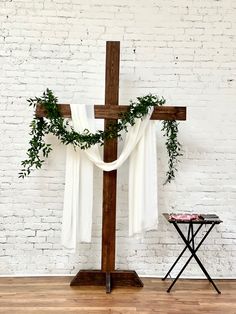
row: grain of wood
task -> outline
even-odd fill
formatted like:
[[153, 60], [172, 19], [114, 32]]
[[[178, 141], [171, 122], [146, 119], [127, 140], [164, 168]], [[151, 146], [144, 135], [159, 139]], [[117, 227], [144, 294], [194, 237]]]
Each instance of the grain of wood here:
[[[151, 117], [152, 120], [186, 120], [186, 116], [187, 112], [186, 107], [178, 106], [162, 106], [160, 107], [155, 107]], [[121, 113], [127, 112], [130, 106], [124, 105], [120, 105], [119, 107], [108, 104], [109, 108], [109, 112], [104, 105], [94, 105], [95, 118], [100, 119], [118, 119]], [[58, 108], [60, 113], [62, 117], [67, 118], [71, 118], [71, 112], [69, 104], [58, 104]], [[47, 117], [46, 109], [42, 105], [38, 104], [36, 108], [36, 117]]]
[[69, 287], [71, 277], [32, 277], [30, 278], [0, 278], [0, 313], [9, 314], [21, 314], [25, 313], [42, 314], [46, 313], [59, 314], [73, 313], [96, 314], [118, 313], [127, 314], [139, 313], [137, 314], [149, 314], [153, 313], [170, 314], [180, 313], [183, 314], [197, 314], [202, 313], [215, 314], [236, 314], [236, 280], [217, 280], [217, 283], [222, 292], [219, 296], [212, 288], [210, 284], [207, 280], [179, 280], [175, 287], [171, 293], [167, 293], [166, 290], [170, 283], [169, 279], [164, 282], [159, 279], [144, 278], [144, 288], [128, 288], [124, 287], [114, 288], [112, 294], [106, 294], [104, 287], [95, 286], [93, 287]]

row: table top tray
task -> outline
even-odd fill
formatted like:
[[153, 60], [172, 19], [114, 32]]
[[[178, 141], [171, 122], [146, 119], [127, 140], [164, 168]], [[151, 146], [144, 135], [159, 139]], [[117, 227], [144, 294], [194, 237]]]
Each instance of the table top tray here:
[[216, 224], [220, 224], [222, 221], [217, 215], [213, 214], [197, 214], [202, 217], [197, 220], [181, 220], [171, 219], [169, 218], [171, 214], [175, 214], [173, 213], [169, 214], [167, 213], [163, 213], [163, 215], [168, 222], [171, 223], [180, 223], [187, 224], [191, 223], [196, 224], [210, 224], [214, 223]]

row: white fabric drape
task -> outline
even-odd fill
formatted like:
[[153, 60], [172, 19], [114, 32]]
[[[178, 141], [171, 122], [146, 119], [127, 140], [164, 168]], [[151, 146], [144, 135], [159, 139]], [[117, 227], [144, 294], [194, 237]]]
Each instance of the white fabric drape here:
[[[156, 139], [155, 121], [150, 121], [151, 111], [142, 119], [137, 119], [135, 125], [130, 127], [125, 139], [123, 150], [117, 160], [109, 163], [104, 162], [99, 152], [98, 145], [94, 145], [90, 149], [84, 150], [77, 148], [76, 152], [73, 147], [67, 147], [66, 177], [63, 215], [62, 238], [62, 244], [68, 248], [75, 249], [78, 242], [91, 242], [93, 195], [93, 163], [104, 171], [109, 171], [117, 169], [130, 157], [129, 178], [129, 235], [133, 235], [148, 230], [156, 229], [158, 220], [157, 201]], [[88, 129], [93, 132], [95, 131], [93, 112], [93, 107], [82, 105], [71, 105], [72, 118], [74, 129], [79, 132]]]

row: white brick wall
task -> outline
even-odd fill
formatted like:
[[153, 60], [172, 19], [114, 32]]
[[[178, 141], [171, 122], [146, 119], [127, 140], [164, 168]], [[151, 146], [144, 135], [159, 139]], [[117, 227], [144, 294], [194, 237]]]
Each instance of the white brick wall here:
[[[236, 277], [236, 129], [235, 125], [236, 113], [236, 2], [228, 0], [158, 0], [154, 1], [112, 0], [0, 0], [0, 63], [1, 67], [0, 114], [1, 133], [0, 158], [0, 268], [1, 275], [22, 274], [43, 274], [74, 273], [81, 268], [100, 266], [101, 207], [101, 173], [96, 170], [93, 239], [91, 244], [82, 244], [77, 254], [73, 255], [61, 247], [60, 240], [64, 179], [65, 149], [53, 137], [54, 151], [44, 167], [25, 180], [18, 179], [18, 171], [28, 145], [28, 127], [32, 114], [25, 99], [39, 95], [49, 86], [62, 102], [76, 102], [103, 103], [104, 97], [105, 40], [121, 40], [120, 102], [125, 103], [137, 96], [152, 92], [164, 96], [171, 105], [188, 105], [188, 121], [180, 124], [180, 138], [185, 150], [176, 180], [172, 185], [163, 186], [167, 158], [160, 132], [158, 144], [159, 156], [159, 202], [160, 212], [183, 211], [218, 213], [224, 221], [209, 237], [199, 255], [212, 275], [219, 277]], [[137, 270], [140, 274], [161, 276], [166, 272], [183, 245], [173, 229], [160, 217], [159, 231], [147, 233], [142, 239], [127, 238], [127, 182], [125, 174], [128, 168], [124, 167], [119, 171], [117, 226], [117, 267]], [[203, 276], [198, 267], [193, 263], [185, 272], [185, 276]]]

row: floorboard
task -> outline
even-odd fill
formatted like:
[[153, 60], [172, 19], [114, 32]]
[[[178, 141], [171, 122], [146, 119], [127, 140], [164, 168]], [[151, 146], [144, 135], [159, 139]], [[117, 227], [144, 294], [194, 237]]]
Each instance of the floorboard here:
[[236, 314], [236, 280], [217, 280], [216, 283], [223, 294], [218, 295], [207, 280], [179, 280], [171, 293], [167, 293], [166, 290], [170, 283], [169, 279], [164, 282], [159, 279], [149, 278], [142, 278], [144, 283], [144, 288], [114, 288], [111, 294], [106, 294], [104, 287], [69, 287], [71, 277], [35, 277], [25, 278], [21, 278], [0, 278], [0, 313], [9, 314], [21, 314], [25, 313], [42, 314], [48, 313], [57, 314], [77, 313], [90, 314], [101, 314], [114, 313], [131, 314], [135, 313], [149, 314], [153, 313], [170, 314], [178, 313], [183, 314], [197, 314], [202, 313], [213, 314]]

